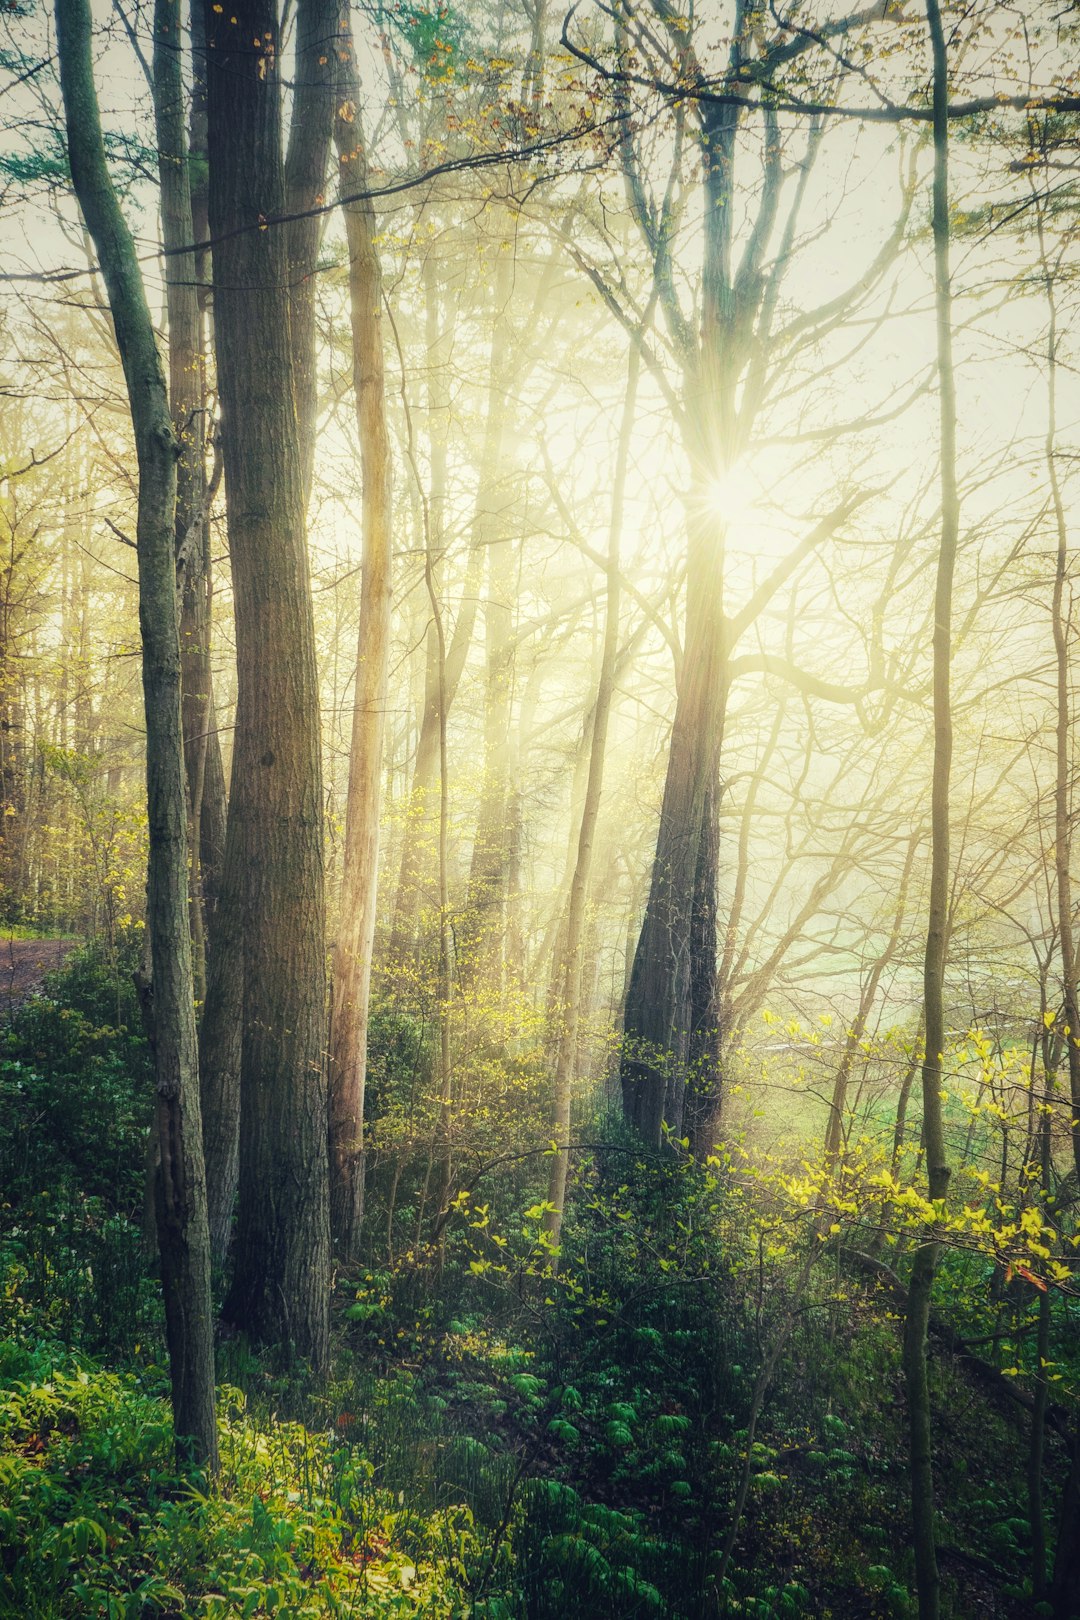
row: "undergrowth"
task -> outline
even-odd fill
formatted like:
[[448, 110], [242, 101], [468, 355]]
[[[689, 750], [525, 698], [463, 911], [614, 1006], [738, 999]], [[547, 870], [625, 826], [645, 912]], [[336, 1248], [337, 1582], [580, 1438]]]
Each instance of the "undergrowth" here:
[[[29, 1620], [419, 1615], [490, 1620], [703, 1620], [724, 1616], [904, 1620], [913, 1578], [905, 1535], [907, 1471], [897, 1312], [887, 1290], [850, 1269], [833, 1233], [793, 1225], [737, 1159], [645, 1161], [618, 1121], [599, 1110], [587, 1123], [556, 1271], [544, 1235], [545, 1147], [484, 1161], [462, 1181], [436, 1243], [417, 1242], [423, 1177], [375, 1168], [365, 1268], [337, 1281], [333, 1373], [319, 1388], [233, 1337], [218, 1344], [222, 1474], [218, 1488], [174, 1462], [159, 1300], [143, 1213], [150, 1070], [130, 978], [139, 943], [133, 936], [114, 957], [79, 951], [0, 1037], [0, 1616]], [[1017, 1619], [1045, 1612], [1030, 1599], [1031, 1542], [1024, 1407], [992, 1399], [947, 1357], [934, 1362], [945, 1615]], [[1001, 1290], [992, 1268], [961, 1254], [946, 1257], [939, 1289], [954, 1322], [992, 1340], [999, 1366], [1030, 1377], [1032, 1288]], [[375, 1070], [385, 1094], [408, 1100], [426, 1072], [425, 1031], [385, 1012], [376, 1022]], [[1075, 1325], [1061, 1312], [1050, 1345], [1064, 1394], [1075, 1381]], [[1050, 1435], [1045, 1490], [1050, 1519], [1059, 1502], [1064, 1455]], [[513, 1108], [533, 1082], [519, 1065]]]

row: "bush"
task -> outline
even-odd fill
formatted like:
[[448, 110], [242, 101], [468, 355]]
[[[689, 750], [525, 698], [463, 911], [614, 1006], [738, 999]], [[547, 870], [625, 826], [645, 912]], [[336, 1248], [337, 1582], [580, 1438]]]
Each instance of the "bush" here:
[[133, 930], [111, 956], [99, 945], [84, 947], [46, 981], [45, 991], [16, 1010], [0, 1041], [0, 1181], [5, 1191], [0, 1213], [0, 1260], [4, 1281], [0, 1310], [10, 1326], [30, 1307], [43, 1313], [49, 1329], [86, 1348], [130, 1354], [134, 1344], [155, 1331], [157, 1309], [146, 1269], [141, 1230], [147, 1138], [154, 1096], [150, 1055], [140, 1027], [133, 978], [141, 937]]

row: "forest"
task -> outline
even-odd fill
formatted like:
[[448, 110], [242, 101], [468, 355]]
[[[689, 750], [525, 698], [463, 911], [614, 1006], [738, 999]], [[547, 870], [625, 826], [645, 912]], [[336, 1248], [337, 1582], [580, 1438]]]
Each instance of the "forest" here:
[[1080, 6], [1073, 0], [4, 0], [0, 48], [0, 1613], [12, 1620], [723, 1620], [1080, 1620], [1080, 580], [1073, 509], [1080, 476]]

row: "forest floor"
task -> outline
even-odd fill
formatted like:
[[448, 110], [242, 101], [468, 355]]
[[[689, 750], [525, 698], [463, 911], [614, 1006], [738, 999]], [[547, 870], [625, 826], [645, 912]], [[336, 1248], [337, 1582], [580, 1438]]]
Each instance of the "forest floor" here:
[[46, 975], [63, 965], [65, 959], [78, 942], [72, 938], [25, 939], [12, 937], [0, 937], [0, 1016], [21, 1005], [42, 983]]

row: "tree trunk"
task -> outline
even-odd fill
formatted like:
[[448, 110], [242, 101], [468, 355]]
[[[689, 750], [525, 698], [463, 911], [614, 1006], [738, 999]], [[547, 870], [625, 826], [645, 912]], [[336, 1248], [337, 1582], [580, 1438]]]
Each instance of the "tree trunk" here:
[[[363, 1125], [368, 1007], [376, 908], [383, 746], [390, 638], [391, 580], [391, 451], [387, 427], [381, 313], [382, 286], [374, 210], [369, 201], [344, 204], [350, 264], [349, 279], [354, 394], [361, 456], [363, 496], [363, 561], [339, 925], [333, 960], [329, 1066], [330, 1118], [331, 1224], [336, 1253], [344, 1262], [354, 1259], [362, 1221], [364, 1182]], [[367, 169], [360, 118], [359, 83], [350, 33], [343, 46], [339, 107], [335, 129], [342, 194], [354, 194], [367, 189]]]
[[[725, 708], [728, 626], [724, 611], [724, 524], [716, 505], [717, 480], [731, 463], [735, 442], [735, 392], [744, 337], [731, 275], [731, 196], [738, 108], [710, 105], [702, 148], [705, 219], [700, 345], [685, 363], [686, 441], [690, 470], [685, 647], [648, 900], [634, 958], [626, 1004], [621, 1068], [624, 1114], [650, 1146], [659, 1148], [665, 1123], [675, 1136], [682, 1135], [688, 1074], [692, 1056], [698, 1068], [690, 1105], [694, 1137], [706, 1134], [716, 1092], [719, 1044], [716, 945], [720, 789], [719, 764]], [[740, 47], [737, 36], [732, 46], [733, 62]], [[735, 33], [742, 35], [741, 11]]]
[[317, 209], [323, 203], [337, 98], [335, 94], [342, 50], [347, 49], [342, 34], [341, 0], [307, 0], [296, 8], [294, 93], [284, 173], [286, 226], [287, 281], [294, 398], [299, 439], [304, 512], [309, 504], [314, 467], [317, 405], [317, 371], [315, 341], [315, 277], [319, 244], [326, 215]]
[[[160, 1163], [157, 1188], [157, 1214], [177, 1450], [216, 1472], [218, 1461], [214, 1392], [209, 1240], [206, 1211], [188, 901], [188, 864], [175, 567], [176, 450], [166, 385], [134, 246], [109, 179], [91, 64], [91, 16], [86, 0], [57, 0], [57, 36], [72, 178], [107, 288], [134, 426], [139, 477], [137, 544], [147, 750], [149, 845], [147, 917], [152, 959], [154, 1047]], [[169, 0], [157, 0], [155, 50], [162, 48], [164, 31], [179, 40], [179, 17]], [[174, 97], [179, 85], [179, 55], [158, 76]]]
[[207, 1202], [212, 1254], [216, 1264], [223, 1265], [228, 1252], [239, 1172], [240, 1084], [244, 994], [244, 861], [241, 823], [229, 815], [216, 904], [210, 924], [207, 986], [199, 1032], [201, 1090], [207, 1187]]
[[[702, 517], [691, 534], [685, 660], [677, 700], [649, 895], [633, 962], [625, 1012], [622, 1069], [623, 1104], [627, 1118], [651, 1147], [659, 1148], [664, 1124], [680, 1136], [692, 1030], [692, 936], [695, 908], [706, 904], [716, 885], [716, 851], [712, 826], [706, 831], [706, 818], [717, 815], [716, 790], [723, 710], [724, 622], [722, 608], [722, 549], [715, 528]], [[695, 969], [699, 996], [707, 965], [708, 941], [698, 938]], [[712, 976], [715, 980], [715, 937], [712, 942]]]
[[[305, 487], [294, 391], [289, 284], [298, 267], [290, 261], [284, 229], [271, 223], [286, 206], [281, 140], [278, 17], [269, 0], [241, 0], [226, 14], [207, 6], [209, 205], [213, 252], [215, 325], [236, 634], [238, 688], [230, 812], [241, 870], [244, 993], [241, 1054], [239, 1191], [234, 1272], [225, 1315], [256, 1337], [297, 1353], [321, 1372], [328, 1352], [329, 1261], [323, 835], [320, 708], [305, 526]], [[298, 36], [308, 38], [310, 0], [299, 0]]]
[[[1050, 314], [1047, 352], [1048, 366], [1048, 421], [1045, 451], [1054, 515], [1057, 546], [1052, 602], [1052, 626], [1055, 655], [1056, 689], [1055, 776], [1055, 833], [1054, 848], [1058, 929], [1060, 943], [1063, 1014], [1070, 1092], [1072, 1147], [1077, 1176], [1080, 1182], [1080, 1000], [1077, 993], [1077, 959], [1074, 933], [1071, 869], [1072, 822], [1071, 790], [1072, 770], [1069, 636], [1071, 631], [1070, 612], [1066, 599], [1070, 563], [1067, 526], [1056, 457], [1057, 405], [1057, 318], [1053, 282], [1042, 246], [1041, 255]], [[1042, 225], [1040, 216], [1039, 227], [1041, 245]]]
[[[934, 746], [931, 818], [931, 889], [924, 965], [925, 1053], [922, 1069], [923, 1136], [931, 1201], [944, 1201], [951, 1176], [946, 1156], [941, 1095], [945, 1041], [944, 976], [946, 958], [950, 878], [949, 797], [952, 746], [951, 677], [951, 615], [953, 578], [959, 527], [959, 500], [956, 469], [956, 403], [952, 353], [948, 171], [948, 61], [938, 0], [927, 0], [926, 11], [933, 52], [933, 137], [934, 141], [933, 224], [940, 421], [941, 528], [934, 612], [933, 661]], [[918, 1247], [913, 1261], [904, 1334], [903, 1359], [909, 1419], [912, 1526], [920, 1620], [939, 1620], [940, 1584], [936, 1550], [932, 1458], [932, 1417], [928, 1379], [927, 1334], [939, 1245], [933, 1236]]]
[[206, 410], [205, 368], [197, 280], [185, 120], [185, 98], [182, 74], [182, 33], [176, 8], [162, 2], [155, 11], [154, 100], [160, 181], [162, 238], [165, 254], [170, 406], [178, 447], [175, 549], [180, 604], [181, 696], [189, 815], [191, 914], [195, 992], [200, 1003], [205, 998], [205, 933], [199, 857], [210, 700], [209, 628], [207, 595], [209, 488], [205, 470]]

